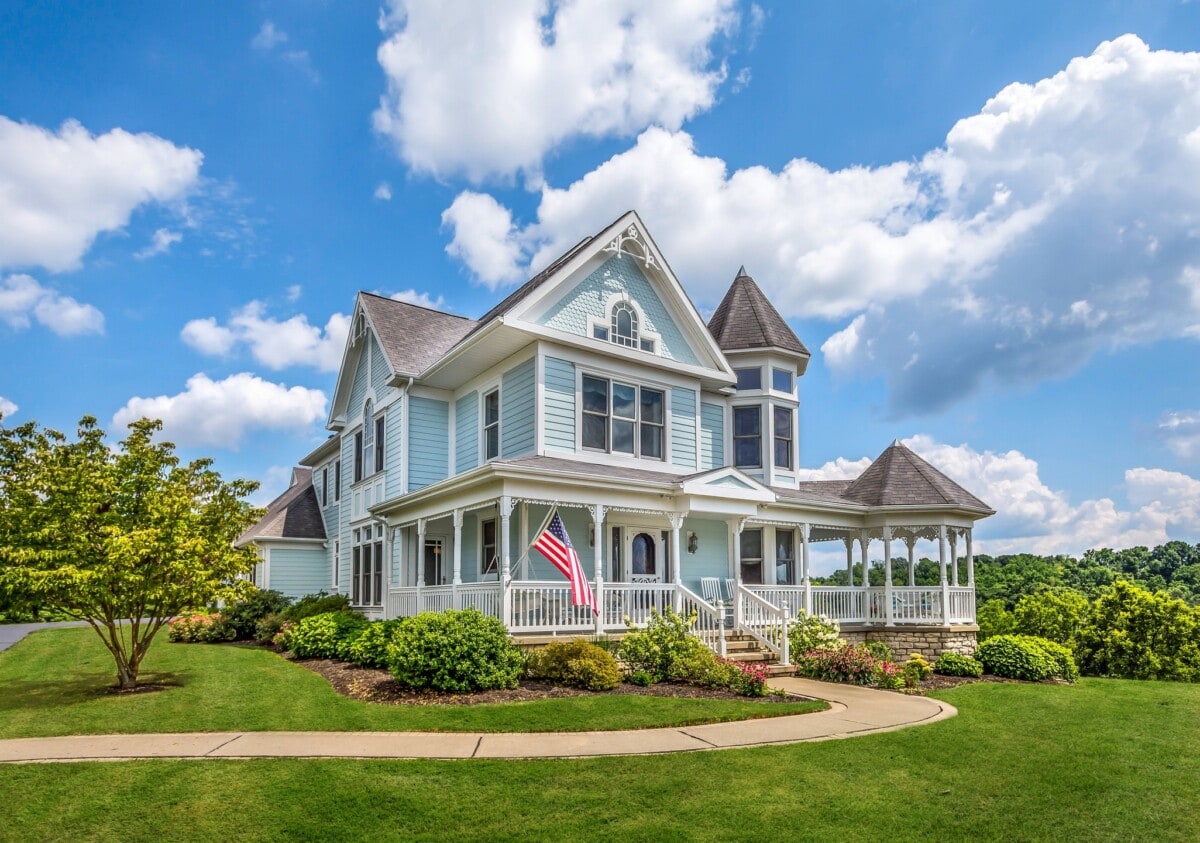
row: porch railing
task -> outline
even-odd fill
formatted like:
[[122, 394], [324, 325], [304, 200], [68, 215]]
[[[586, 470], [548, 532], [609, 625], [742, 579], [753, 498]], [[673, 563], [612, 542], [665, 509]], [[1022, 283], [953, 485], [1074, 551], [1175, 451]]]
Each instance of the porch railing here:
[[735, 607], [734, 614], [736, 627], [759, 641], [761, 645], [777, 656], [781, 665], [786, 666], [790, 664], [789, 657], [788, 630], [790, 612], [786, 606], [779, 607], [754, 593], [743, 585], [739, 585], [734, 596]]
[[571, 605], [571, 587], [568, 582], [512, 581], [509, 587], [510, 615], [505, 621], [510, 632], [518, 633], [563, 632], [580, 632], [595, 631], [594, 613], [588, 606], [576, 607]]
[[835, 586], [812, 586], [812, 614], [843, 623], [860, 623], [866, 620], [862, 589]]
[[[811, 586], [812, 614], [843, 623], [867, 623], [878, 625], [888, 622], [887, 589], [882, 587]], [[947, 622], [943, 616], [943, 592], [940, 586], [894, 586], [891, 590], [891, 623], [898, 625], [939, 625]], [[804, 586], [766, 585], [750, 585], [743, 588], [777, 607], [787, 607], [793, 618], [804, 607], [805, 590]], [[949, 624], [968, 624], [976, 622], [975, 590], [971, 587], [949, 586], [947, 592], [949, 603]]]
[[392, 588], [388, 593], [387, 617], [406, 617], [429, 611], [442, 611], [453, 609], [475, 608], [486, 615], [500, 617], [500, 586], [498, 582], [466, 583], [457, 586], [449, 585]]
[[684, 617], [689, 617], [694, 610], [697, 616], [693, 631], [704, 643], [721, 656], [726, 656], [725, 619], [725, 606], [711, 604], [682, 585], [678, 588], [680, 611]]

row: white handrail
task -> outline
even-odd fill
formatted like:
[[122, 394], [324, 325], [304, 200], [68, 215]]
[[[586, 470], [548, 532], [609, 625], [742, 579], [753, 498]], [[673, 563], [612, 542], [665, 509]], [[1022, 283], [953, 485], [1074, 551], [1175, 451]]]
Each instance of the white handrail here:
[[[738, 605], [734, 616], [738, 618], [740, 630], [750, 635], [778, 657], [781, 667], [790, 665], [788, 636], [789, 618], [789, 611], [786, 603], [781, 607], [776, 606], [748, 589], [743, 584], [738, 584], [735, 599]], [[779, 643], [775, 644], [767, 633], [773, 626], [778, 626], [780, 633]]]
[[724, 658], [726, 654], [726, 646], [724, 608], [720, 603], [713, 605], [681, 584], [676, 587], [680, 601], [680, 613], [685, 617], [689, 616], [693, 610], [697, 612], [697, 619], [692, 631], [708, 646]]

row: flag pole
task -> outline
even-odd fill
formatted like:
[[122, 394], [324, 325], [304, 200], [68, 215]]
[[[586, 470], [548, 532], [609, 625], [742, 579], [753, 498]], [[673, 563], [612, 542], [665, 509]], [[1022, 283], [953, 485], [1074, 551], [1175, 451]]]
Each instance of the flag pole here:
[[537, 539], [544, 531], [558, 509], [558, 504], [557, 502], [551, 506], [549, 511], [538, 529], [532, 533], [533, 540], [524, 548], [522, 555], [510, 565], [509, 574], [511, 579], [513, 569], [524, 559], [528, 557], [530, 551]]

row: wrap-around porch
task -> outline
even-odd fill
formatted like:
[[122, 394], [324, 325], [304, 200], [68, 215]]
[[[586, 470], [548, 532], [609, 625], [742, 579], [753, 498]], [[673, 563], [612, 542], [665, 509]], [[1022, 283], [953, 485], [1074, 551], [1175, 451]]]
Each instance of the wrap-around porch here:
[[[975, 623], [974, 570], [970, 526], [947, 524], [879, 524], [868, 527], [822, 522], [811, 513], [732, 514], [710, 504], [677, 511], [636, 506], [616, 500], [589, 503], [518, 494], [502, 494], [461, 503], [448, 511], [428, 510], [412, 520], [390, 523], [391, 567], [383, 612], [386, 618], [470, 607], [500, 619], [514, 635], [607, 634], [646, 624], [655, 609], [697, 614], [696, 632], [720, 652], [727, 630], [751, 635], [787, 663], [786, 638], [778, 633], [802, 610], [853, 627], [970, 625]], [[571, 605], [571, 585], [531, 546], [553, 506], [558, 508], [595, 591], [599, 612]], [[813, 585], [810, 568], [810, 549], [819, 542], [845, 545], [848, 585]], [[915, 584], [915, 549], [919, 541], [936, 542], [941, 582], [933, 586]], [[882, 543], [885, 576], [883, 585], [868, 586], [870, 547], [875, 541]], [[907, 549], [907, 584], [894, 584], [892, 549]]]

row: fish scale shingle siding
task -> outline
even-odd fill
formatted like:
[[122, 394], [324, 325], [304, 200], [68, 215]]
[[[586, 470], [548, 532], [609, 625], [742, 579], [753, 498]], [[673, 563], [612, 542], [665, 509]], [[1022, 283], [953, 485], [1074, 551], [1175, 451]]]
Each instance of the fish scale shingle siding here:
[[658, 354], [665, 358], [696, 365], [699, 361], [653, 288], [639, 269], [634, 258], [623, 254], [610, 258], [566, 293], [540, 320], [543, 325], [577, 335], [589, 336], [588, 317], [596, 317], [606, 324], [611, 315], [604, 310], [608, 299], [615, 293], [627, 292], [643, 311], [646, 323], [642, 327], [660, 335]]

